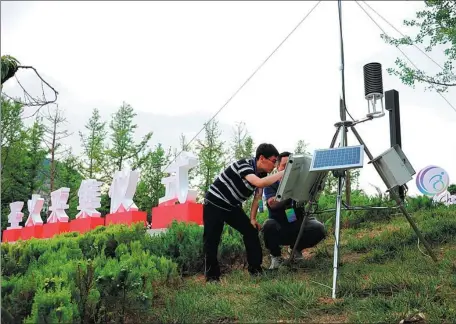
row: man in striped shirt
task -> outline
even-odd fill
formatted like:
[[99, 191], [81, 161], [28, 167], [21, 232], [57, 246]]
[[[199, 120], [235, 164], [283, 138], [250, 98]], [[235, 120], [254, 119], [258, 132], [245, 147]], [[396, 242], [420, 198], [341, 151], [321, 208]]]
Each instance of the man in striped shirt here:
[[[203, 237], [205, 260], [205, 275], [207, 281], [218, 281], [220, 277], [220, 270], [218, 262], [217, 252], [225, 222], [242, 234], [247, 254], [249, 272], [253, 275], [262, 273], [262, 251], [258, 233], [260, 226], [256, 220], [258, 204], [263, 192], [263, 188], [267, 187], [279, 180], [283, 177], [283, 171], [267, 176], [274, 168], [279, 154], [278, 150], [271, 144], [262, 143], [257, 149], [255, 157], [240, 160], [233, 163], [224, 170], [215, 180], [206, 193], [203, 211], [204, 232]], [[255, 192], [249, 219], [242, 208], [242, 204]]]

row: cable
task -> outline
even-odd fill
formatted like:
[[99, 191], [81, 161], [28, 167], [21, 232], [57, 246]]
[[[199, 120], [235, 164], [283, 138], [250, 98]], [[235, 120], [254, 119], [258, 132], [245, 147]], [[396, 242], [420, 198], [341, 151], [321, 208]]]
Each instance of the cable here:
[[355, 120], [354, 119], [349, 112], [346, 106], [345, 88], [345, 84], [344, 63], [344, 51], [343, 42], [342, 23], [341, 2], [341, 0], [339, 0], [338, 3], [338, 12], [339, 20], [340, 40], [341, 60], [341, 74], [342, 80], [341, 78], [342, 84], [342, 96], [344, 108], [347, 113], [352, 120], [353, 121]]
[[[357, 4], [366, 14], [372, 21], [382, 32], [384, 34], [388, 37], [389, 37], [387, 33], [385, 31], [372, 17], [359, 3], [358, 1], [355, 1]], [[400, 49], [398, 45], [395, 45], [395, 46], [413, 66], [415, 69], [419, 71], [420, 70], [406, 54]], [[449, 102], [443, 94], [437, 91], [437, 95], [438, 93], [448, 104], [456, 113], [456, 108]]]
[[[273, 51], [247, 79], [238, 89], [218, 111], [213, 115], [211, 119], [209, 119], [199, 131], [187, 144], [187, 146], [191, 144], [205, 128], [207, 124], [211, 122], [223, 109], [237, 94], [250, 80], [264, 65], [272, 56], [295, 31], [308, 17], [321, 2], [322, 1], [318, 1], [317, 3], [304, 17], [294, 28], [285, 38]], [[181, 150], [167, 166], [164, 170], [166, 170], [177, 158], [184, 150]]]

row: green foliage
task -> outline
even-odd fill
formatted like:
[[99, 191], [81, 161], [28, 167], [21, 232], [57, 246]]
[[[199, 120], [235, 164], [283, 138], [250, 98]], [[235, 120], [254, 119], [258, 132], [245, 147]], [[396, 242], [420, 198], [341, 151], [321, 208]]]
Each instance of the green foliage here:
[[452, 184], [448, 186], [447, 190], [450, 194], [451, 195], [456, 195], [456, 184]]
[[[159, 198], [165, 196], [165, 188], [161, 182], [161, 179], [167, 175], [162, 171], [169, 161], [165, 151], [160, 143], [152, 150], [148, 152], [141, 168], [141, 178], [138, 184], [135, 197], [135, 200], [139, 209], [143, 211], [147, 211], [149, 217], [152, 209], [152, 207], [158, 206]], [[151, 221], [150, 217], [149, 221]]]
[[254, 155], [253, 140], [251, 136], [249, 135], [244, 122], [238, 122], [233, 129], [232, 141], [231, 146], [231, 162], [246, 158], [252, 157]]
[[9, 79], [14, 76], [14, 75], [17, 71], [20, 64], [20, 62], [15, 58], [9, 55], [5, 55], [1, 56], [1, 85], [2, 85]]
[[426, 89], [434, 89], [438, 92], [442, 92], [447, 91], [448, 87], [456, 86], [456, 77], [453, 64], [456, 59], [456, 5], [454, 1], [450, 0], [433, 0], [425, 2], [427, 8], [416, 13], [416, 19], [410, 20], [404, 20], [404, 25], [410, 27], [416, 27], [420, 29], [414, 37], [407, 36], [396, 39], [382, 34], [382, 38], [388, 43], [395, 46], [406, 45], [410, 46], [415, 45], [426, 44], [425, 51], [430, 52], [434, 49], [443, 50], [446, 57], [442, 70], [434, 75], [429, 75], [425, 71], [418, 69], [415, 65], [411, 66], [405, 61], [398, 58], [396, 61], [397, 69], [389, 68], [388, 72], [393, 75], [398, 76], [404, 84], [414, 87], [415, 83], [417, 82], [426, 84]]
[[299, 140], [296, 145], [295, 149], [293, 153], [296, 154], [301, 154], [308, 153], [307, 149], [309, 144], [307, 143], [303, 140]]
[[135, 143], [133, 137], [137, 125], [133, 123], [133, 118], [137, 115], [129, 104], [124, 102], [115, 113], [110, 123], [111, 135], [110, 133], [111, 145], [106, 152], [112, 165], [115, 169], [108, 169], [109, 173], [106, 175], [108, 179], [111, 179], [113, 170], [114, 171], [122, 170], [124, 166], [128, 164], [133, 170], [141, 166], [145, 158], [142, 154], [152, 136], [152, 132], [147, 133], [140, 143]]
[[93, 108], [92, 115], [85, 126], [86, 130], [86, 134], [79, 132], [80, 139], [84, 154], [84, 163], [83, 172], [89, 179], [100, 178], [105, 155], [104, 154], [104, 143], [107, 133], [105, 129], [106, 123], [101, 121], [101, 117], [97, 108]]
[[209, 187], [221, 171], [224, 165], [224, 158], [225, 152], [223, 147], [224, 143], [220, 140], [221, 132], [219, 129], [218, 123], [215, 119], [205, 124], [205, 135], [204, 140], [197, 140], [197, 145], [196, 149], [199, 161], [197, 172], [201, 179], [198, 188], [199, 186], [200, 195], [204, 195], [207, 191]]
[[178, 283], [177, 264], [163, 257], [151, 255], [145, 245], [151, 242], [142, 225], [129, 227], [125, 226], [112, 226], [108, 228], [97, 229], [85, 235], [66, 234], [47, 240], [33, 240], [11, 244], [2, 244], [2, 310], [8, 318], [13, 318], [14, 322], [53, 323], [79, 322], [83, 323], [112, 322], [125, 322], [143, 319], [150, 315], [154, 298], [161, 288]]

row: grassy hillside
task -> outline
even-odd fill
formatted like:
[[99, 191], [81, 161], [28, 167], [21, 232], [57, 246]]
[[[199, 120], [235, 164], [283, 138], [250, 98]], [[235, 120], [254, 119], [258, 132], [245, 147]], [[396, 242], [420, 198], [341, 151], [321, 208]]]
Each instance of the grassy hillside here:
[[[378, 322], [398, 323], [402, 320], [408, 321], [450, 323], [456, 318], [456, 210], [445, 208], [416, 212], [413, 216], [426, 238], [432, 245], [439, 259], [437, 265], [428, 257], [422, 243], [418, 249], [416, 236], [403, 215], [392, 215], [372, 221], [368, 220], [357, 221], [355, 226], [342, 229], [341, 240], [338, 297], [335, 301], [331, 299], [333, 239], [331, 227], [327, 239], [316, 247], [305, 251], [306, 260], [254, 279], [249, 276], [245, 268], [244, 248], [241, 237], [226, 226], [219, 253], [224, 274], [220, 284], [206, 284], [202, 275], [202, 227], [175, 224], [167, 233], [152, 237], [146, 235], [140, 225], [130, 228], [119, 226], [98, 229], [85, 235], [68, 234], [46, 241], [35, 240], [13, 244], [2, 244], [2, 323], [23, 322], [82, 323], [136, 323], [141, 321], [171, 323], [219, 322], [313, 322], [324, 323], [347, 322], [355, 323]], [[264, 266], [269, 266], [269, 258], [265, 250]]]

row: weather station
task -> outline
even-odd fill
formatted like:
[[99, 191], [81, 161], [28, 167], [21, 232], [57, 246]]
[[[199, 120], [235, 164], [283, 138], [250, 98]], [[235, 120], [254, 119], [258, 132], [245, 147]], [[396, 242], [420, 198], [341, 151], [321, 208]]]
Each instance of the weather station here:
[[[328, 148], [314, 150], [313, 154], [301, 154], [291, 155], [287, 163], [284, 174], [276, 195], [276, 200], [281, 201], [292, 198], [297, 206], [303, 207], [303, 221], [288, 263], [292, 262], [295, 251], [302, 236], [309, 215], [313, 214], [312, 208], [318, 202], [318, 198], [324, 187], [328, 172], [332, 172], [338, 180], [335, 213], [333, 272], [332, 293], [332, 298], [336, 299], [339, 258], [340, 230], [341, 212], [343, 206], [342, 195], [348, 171], [352, 169], [363, 168], [365, 164], [364, 157], [364, 152], [368, 159], [367, 164], [372, 164], [387, 188], [391, 198], [396, 202], [397, 207], [407, 219], [420, 241], [424, 244], [432, 259], [437, 262], [436, 256], [404, 206], [404, 192], [406, 192], [406, 185], [416, 172], [401, 148], [400, 137], [400, 129], [398, 113], [398, 93], [394, 90], [390, 90], [385, 93], [387, 98], [386, 109], [390, 111], [391, 147], [377, 157], [373, 156], [361, 136], [356, 129], [355, 125], [373, 120], [385, 116], [384, 94], [381, 64], [377, 62], [369, 63], [363, 66], [364, 78], [364, 96], [367, 101], [367, 113], [365, 117], [359, 120], [347, 120], [347, 110], [345, 100], [344, 55], [342, 29], [342, 23], [341, 0], [338, 1], [341, 63], [341, 77], [342, 91], [340, 101], [340, 121], [335, 123], [336, 131]], [[360, 144], [353, 146], [347, 146], [347, 133], [350, 129]], [[346, 205], [344, 209], [356, 209]], [[337, 138], [340, 140], [336, 148]]]

